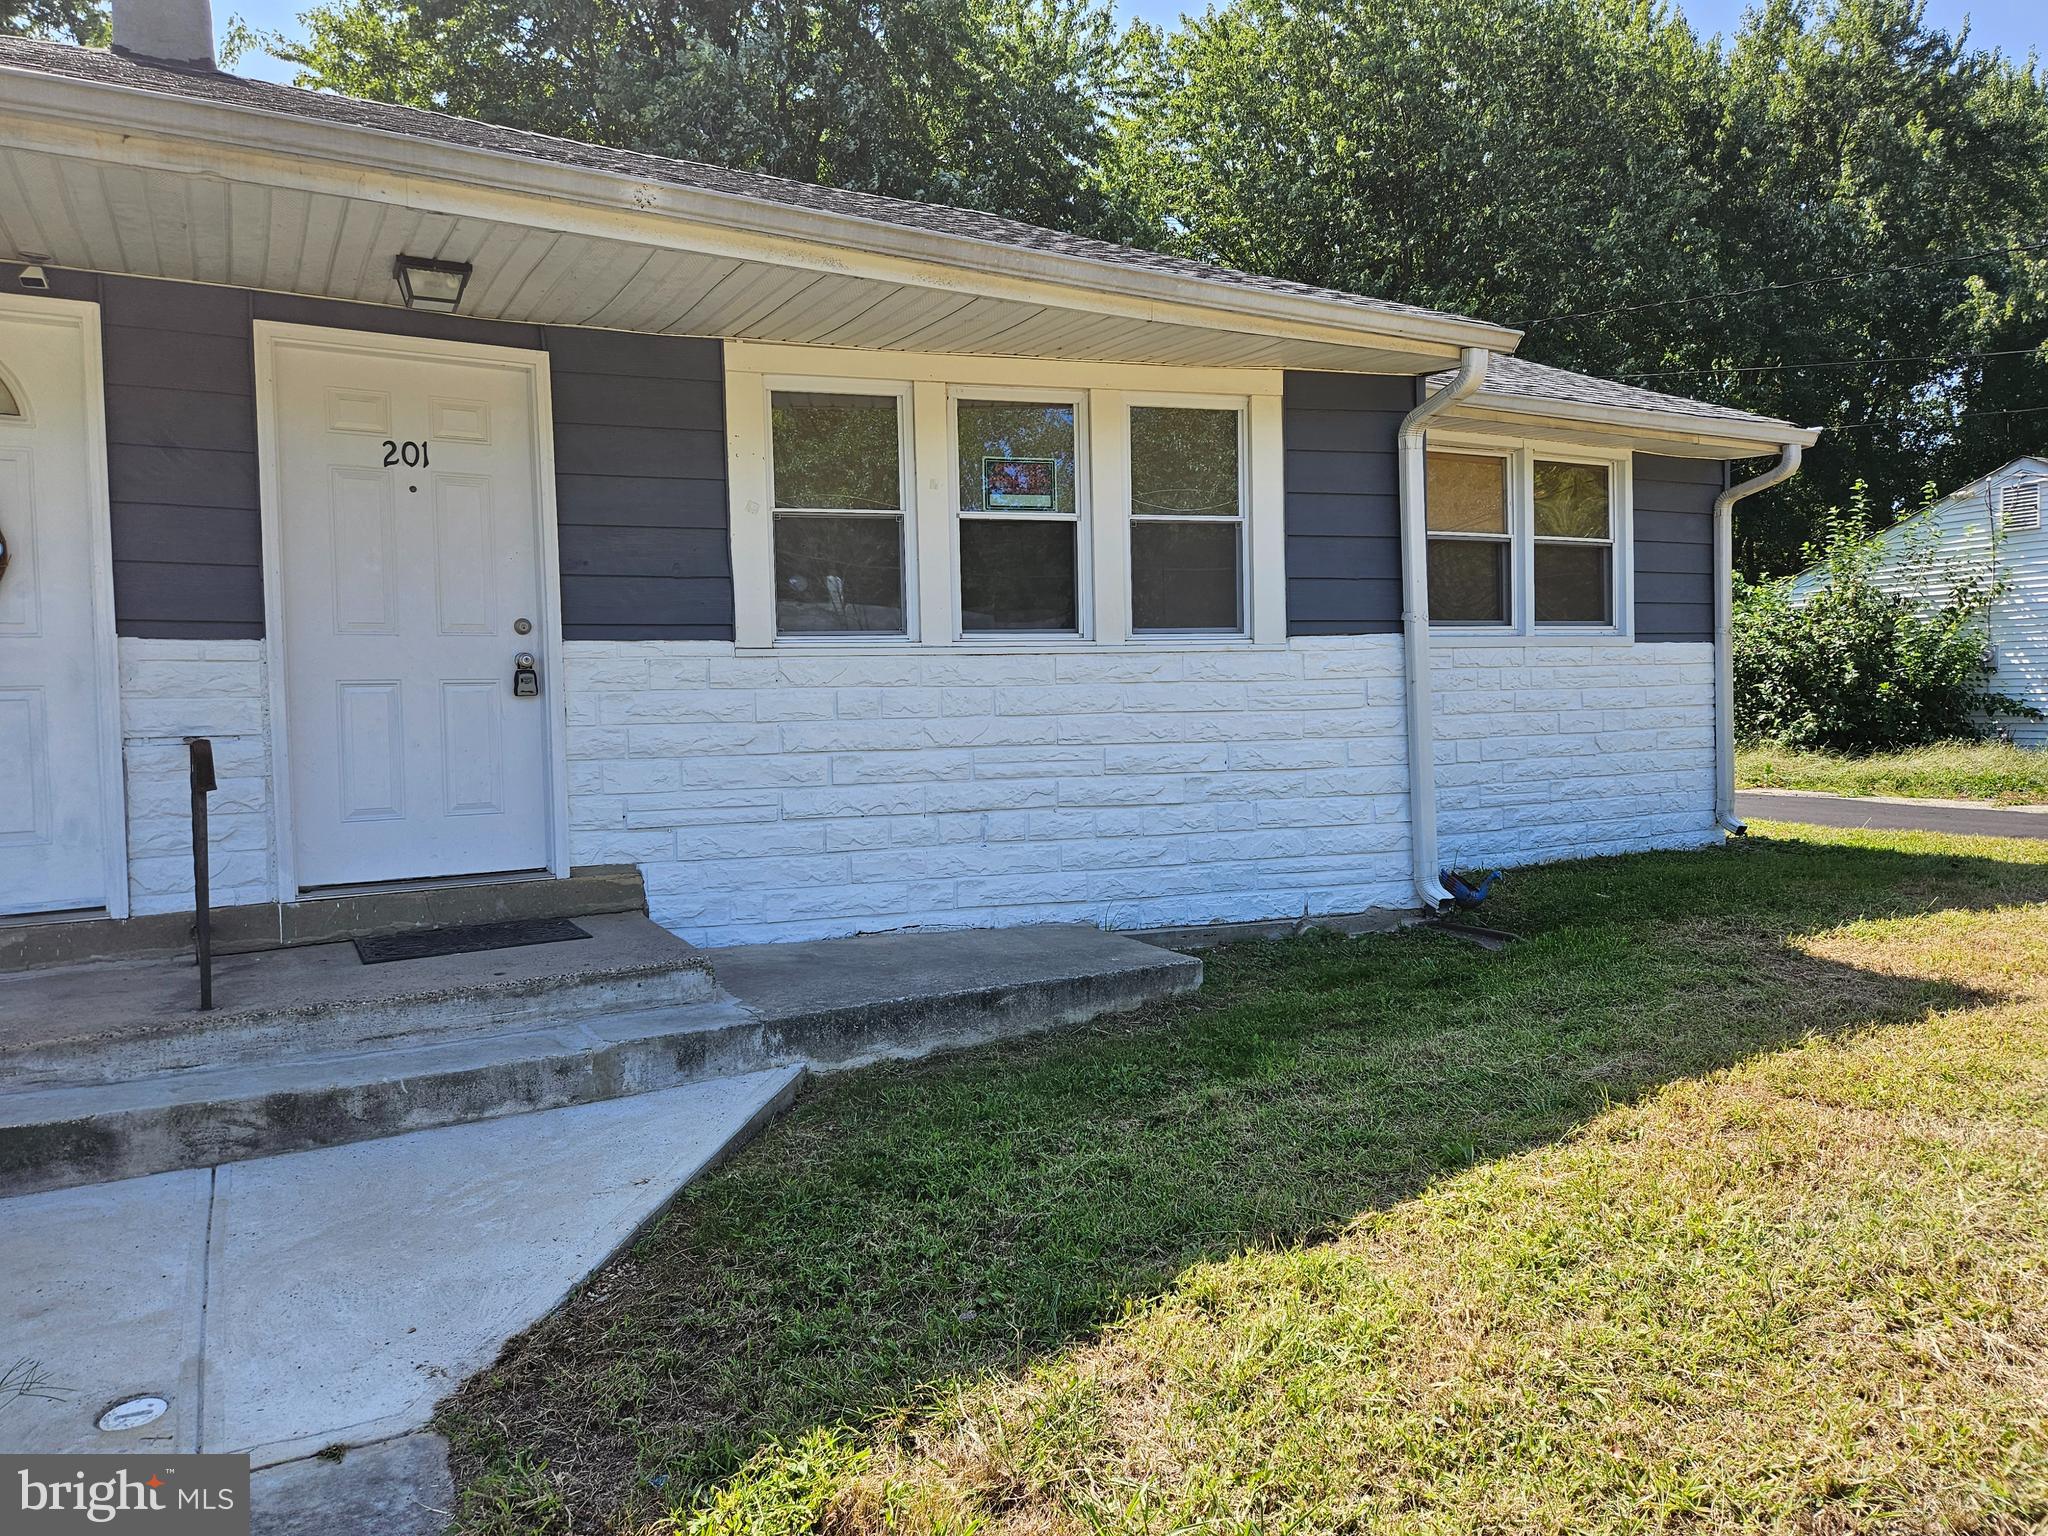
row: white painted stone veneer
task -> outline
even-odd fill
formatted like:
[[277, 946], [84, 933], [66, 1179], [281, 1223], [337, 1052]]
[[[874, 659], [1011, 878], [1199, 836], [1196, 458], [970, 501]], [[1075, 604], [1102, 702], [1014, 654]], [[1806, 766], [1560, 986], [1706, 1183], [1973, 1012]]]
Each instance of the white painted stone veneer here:
[[[572, 862], [640, 864], [655, 918], [697, 943], [787, 940], [914, 926], [983, 926], [1066, 919], [1122, 928], [1275, 918], [1411, 906], [1399, 637], [1294, 639], [1284, 649], [1208, 648], [1021, 654], [930, 652], [737, 655], [729, 643], [572, 641], [566, 645]], [[1444, 862], [1466, 869], [1713, 841], [1710, 646], [1440, 642], [1434, 650], [1440, 838]], [[213, 737], [221, 785], [211, 804], [215, 903], [227, 906], [276, 898], [262, 642], [121, 640], [132, 909], [138, 914], [185, 909], [191, 900], [185, 735]]]
[[1122, 928], [1324, 914], [1409, 903], [1400, 641], [1386, 636], [1246, 648], [1002, 654], [955, 651], [747, 656], [713, 643], [575, 642], [567, 646], [573, 862], [640, 864], [655, 918], [697, 943], [791, 940], [911, 926], [986, 926], [1066, 919]]
[[1465, 643], [1446, 637], [1432, 648], [1432, 680], [1436, 697], [1435, 746], [1440, 854], [1446, 865], [1466, 870], [1652, 849], [1701, 846], [1718, 840], [1713, 823], [1714, 737], [1712, 645], [1702, 643]]
[[187, 736], [204, 735], [214, 742], [218, 789], [209, 802], [212, 899], [218, 907], [275, 900], [265, 666], [261, 640], [177, 640], [122, 638], [119, 643], [131, 911], [137, 915], [190, 909], [193, 899]]

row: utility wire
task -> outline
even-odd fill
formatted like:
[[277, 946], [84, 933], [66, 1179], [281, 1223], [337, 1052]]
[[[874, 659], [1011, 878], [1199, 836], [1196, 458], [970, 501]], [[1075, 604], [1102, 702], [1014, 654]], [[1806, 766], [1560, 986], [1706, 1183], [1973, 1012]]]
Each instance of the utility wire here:
[[1785, 282], [1768, 283], [1678, 298], [1590, 311], [1574, 312], [1538, 317], [1526, 323], [1524, 330], [1543, 324], [1554, 324], [1571, 320], [1637, 313], [1710, 302], [1721, 299], [1752, 296], [1900, 272], [1925, 270], [1992, 255], [2018, 254], [2048, 249], [2048, 240], [1955, 253], [1935, 260], [1862, 269]]
[[[2048, 412], [2048, 405], [2022, 408], [1962, 411], [1941, 422], [1928, 424], [1939, 426], [1966, 419], [1980, 417], [2003, 417], [2038, 414]], [[1911, 422], [1867, 420], [1862, 422], [1822, 428], [1824, 435], [1876, 427], [1884, 427], [1896, 430], [1903, 426], [1913, 426]]]
[[1881, 368], [1895, 363], [1924, 362], [1956, 363], [2016, 356], [2042, 354], [2042, 347], [2033, 347], [1978, 352], [1915, 355], [1718, 367], [1708, 367], [1625, 373], [1614, 375], [1617, 379], [1630, 380], [1765, 373], [1860, 367]]

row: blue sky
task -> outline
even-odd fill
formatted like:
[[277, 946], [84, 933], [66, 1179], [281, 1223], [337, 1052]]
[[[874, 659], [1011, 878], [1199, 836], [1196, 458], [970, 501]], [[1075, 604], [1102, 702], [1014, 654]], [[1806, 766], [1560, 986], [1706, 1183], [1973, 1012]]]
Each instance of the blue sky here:
[[[2048, 8], [2038, 0], [1930, 0], [1928, 11], [1930, 21], [1950, 31], [1958, 30], [1966, 17], [1971, 21], [1973, 40], [1983, 46], [1994, 46], [2020, 58], [2033, 49], [2048, 55]], [[223, 27], [230, 16], [238, 14], [260, 29], [296, 30], [296, 15], [305, 5], [305, 0], [215, 0], [215, 12]], [[1678, 6], [1701, 32], [1733, 32], [1746, 5], [1744, 0], [1685, 0]], [[1120, 12], [1171, 23], [1187, 7], [1182, 0], [1115, 0]], [[289, 78], [286, 67], [266, 57], [245, 57], [238, 67], [240, 72], [275, 79]]]

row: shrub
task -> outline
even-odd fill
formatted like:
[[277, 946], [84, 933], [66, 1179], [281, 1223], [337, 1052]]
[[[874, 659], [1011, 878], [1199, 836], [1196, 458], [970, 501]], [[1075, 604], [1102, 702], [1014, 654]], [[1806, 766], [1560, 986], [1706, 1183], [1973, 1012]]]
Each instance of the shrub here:
[[1870, 534], [1860, 494], [1848, 512], [1831, 515], [1822, 545], [1808, 548], [1809, 581], [1798, 591], [1792, 577], [1752, 584], [1736, 578], [1732, 649], [1737, 733], [1743, 740], [1853, 754], [1984, 737], [1999, 716], [2039, 717], [2037, 710], [1989, 688], [1988, 611], [1997, 590], [1986, 563], [1944, 557], [1933, 538], [1908, 536], [1887, 547]]

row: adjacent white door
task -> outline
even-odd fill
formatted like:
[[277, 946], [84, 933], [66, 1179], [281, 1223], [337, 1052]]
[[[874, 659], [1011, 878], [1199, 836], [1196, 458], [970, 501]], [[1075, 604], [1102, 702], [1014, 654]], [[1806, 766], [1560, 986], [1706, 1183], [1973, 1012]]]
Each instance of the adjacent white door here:
[[0, 534], [8, 559], [0, 578], [0, 915], [106, 908], [123, 915], [117, 723], [105, 540], [104, 440], [98, 403], [97, 313], [90, 305], [0, 297]]
[[[553, 631], [542, 535], [545, 364], [538, 355], [267, 325], [258, 330], [259, 366], [266, 365], [269, 527], [277, 548], [268, 557], [281, 622], [293, 884], [301, 888], [542, 870], [552, 865], [551, 716], [558, 679], [547, 674], [548, 637]], [[515, 659], [535, 657], [538, 695], [515, 693]]]

